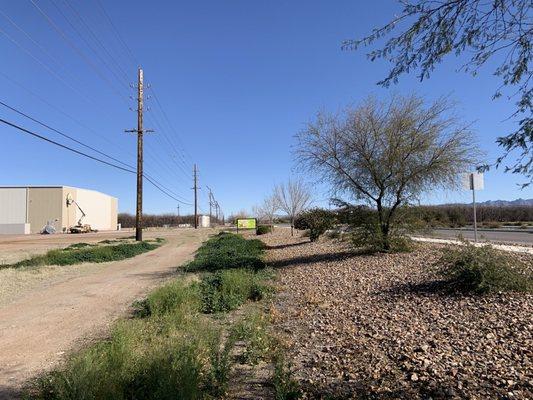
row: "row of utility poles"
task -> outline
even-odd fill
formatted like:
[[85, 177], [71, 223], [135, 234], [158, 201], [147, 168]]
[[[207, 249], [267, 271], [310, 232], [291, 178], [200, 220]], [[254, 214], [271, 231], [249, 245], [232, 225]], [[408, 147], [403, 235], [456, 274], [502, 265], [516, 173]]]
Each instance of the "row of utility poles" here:
[[213, 207], [215, 211], [215, 219], [218, 223], [221, 219], [223, 220], [224, 218], [220, 208], [220, 206], [218, 202], [215, 198], [212, 191], [209, 187], [207, 187], [208, 191], [209, 201], [209, 214], [210, 220], [212, 219], [213, 215]]
[[[136, 207], [136, 241], [142, 241], [142, 232], [143, 228], [142, 219], [143, 213], [142, 209], [143, 199], [143, 139], [144, 133], [153, 132], [153, 130], [143, 128], [144, 89], [143, 74], [143, 70], [139, 66], [138, 70], [137, 95], [137, 129], [125, 130], [128, 132], [137, 133], [137, 184]], [[193, 167], [194, 215], [194, 228], [198, 229], [198, 189], [198, 169], [195, 163]], [[210, 188], [209, 190], [210, 219], [212, 216], [211, 208], [214, 204], [216, 208], [216, 217], [218, 221], [220, 210], [219, 204], [215, 200]], [[179, 204], [178, 206], [178, 217], [179, 215]]]

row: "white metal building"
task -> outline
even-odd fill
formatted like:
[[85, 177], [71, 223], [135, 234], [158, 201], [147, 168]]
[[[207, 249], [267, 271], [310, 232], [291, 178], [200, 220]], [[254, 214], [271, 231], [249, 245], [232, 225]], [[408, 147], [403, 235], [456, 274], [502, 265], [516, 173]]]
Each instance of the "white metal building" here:
[[[90, 225], [95, 230], [115, 230], [117, 225], [118, 199], [96, 191], [66, 186], [30, 186], [28, 187], [0, 187], [0, 234], [20, 234], [39, 233], [50, 220], [58, 232], [67, 231], [70, 227], [76, 225], [83, 215], [76, 205], [76, 202], [86, 215], [81, 223]], [[68, 198], [75, 201], [67, 201]]]

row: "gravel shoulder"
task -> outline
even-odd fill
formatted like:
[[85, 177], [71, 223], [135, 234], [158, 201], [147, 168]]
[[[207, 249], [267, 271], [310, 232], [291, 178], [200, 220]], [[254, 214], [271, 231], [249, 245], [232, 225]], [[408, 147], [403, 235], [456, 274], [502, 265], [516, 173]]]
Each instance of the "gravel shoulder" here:
[[[451, 294], [442, 290], [437, 278], [429, 269], [441, 253], [442, 245], [418, 243], [416, 252], [400, 254], [356, 255], [346, 244], [330, 241], [310, 243], [304, 238], [290, 238], [286, 230], [280, 229], [273, 235], [265, 235], [261, 238], [271, 247], [268, 253], [271, 267], [279, 268], [280, 291], [275, 300], [275, 330], [283, 335], [287, 342], [295, 376], [304, 390], [306, 398], [445, 399], [533, 399], [533, 295], [512, 293], [478, 296]], [[532, 265], [533, 257], [526, 255], [516, 255]]]
[[[203, 230], [198, 232], [189, 231], [154, 233], [154, 236], [163, 236], [167, 241], [159, 248], [124, 261], [101, 264], [84, 264], [77, 266], [50, 268], [42, 273], [46, 276], [30, 279], [30, 284], [23, 278], [20, 283], [18, 297], [6, 297], [0, 307], [0, 346], [1, 352], [0, 375], [0, 398], [12, 398], [20, 387], [30, 378], [53, 367], [63, 359], [64, 354], [96, 338], [106, 334], [113, 321], [127, 313], [133, 300], [144, 296], [148, 291], [176, 274], [176, 267], [192, 257], [196, 249], [211, 231]], [[11, 271], [16, 282], [18, 271]], [[3, 279], [10, 277], [3, 274]]]

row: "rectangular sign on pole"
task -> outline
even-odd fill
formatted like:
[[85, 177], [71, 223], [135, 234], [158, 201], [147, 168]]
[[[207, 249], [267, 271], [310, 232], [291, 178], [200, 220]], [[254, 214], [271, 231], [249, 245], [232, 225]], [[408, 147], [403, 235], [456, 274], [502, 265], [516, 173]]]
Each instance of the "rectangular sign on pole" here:
[[256, 229], [257, 224], [257, 220], [254, 218], [243, 218], [241, 219], [237, 219], [237, 229]]
[[484, 188], [484, 177], [483, 173], [467, 173], [463, 175], [463, 188], [469, 190], [483, 190]]

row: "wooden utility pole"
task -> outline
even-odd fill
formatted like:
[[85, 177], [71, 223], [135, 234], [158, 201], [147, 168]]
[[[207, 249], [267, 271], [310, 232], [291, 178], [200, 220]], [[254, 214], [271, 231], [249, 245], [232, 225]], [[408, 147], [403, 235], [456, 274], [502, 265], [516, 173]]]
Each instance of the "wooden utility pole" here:
[[136, 241], [142, 241], [142, 216], [143, 188], [143, 134], [146, 132], [154, 132], [151, 130], [144, 130], [143, 125], [143, 96], [144, 92], [143, 79], [143, 70], [139, 66], [138, 73], [138, 80], [137, 87], [138, 91], [137, 100], [137, 115], [138, 119], [137, 124], [137, 129], [126, 130], [126, 132], [130, 132], [137, 133], [137, 185], [136, 208]]
[[136, 219], [136, 241], [142, 241], [142, 205], [143, 197], [142, 199], [143, 191], [143, 71], [140, 67], [138, 70], [138, 124], [137, 147], [137, 196]]
[[195, 163], [193, 167], [194, 186], [193, 191], [194, 189], [194, 228], [197, 229], [198, 227], [198, 198], [197, 193], [198, 189], [197, 180], [197, 167]]

